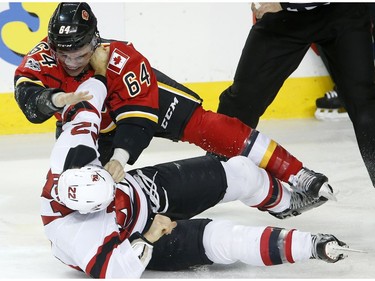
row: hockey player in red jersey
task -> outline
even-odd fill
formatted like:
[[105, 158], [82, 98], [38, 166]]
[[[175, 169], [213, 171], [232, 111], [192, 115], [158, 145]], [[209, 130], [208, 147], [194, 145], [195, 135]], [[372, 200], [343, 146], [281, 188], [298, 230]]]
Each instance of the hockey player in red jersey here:
[[[194, 216], [219, 203], [240, 200], [246, 206], [261, 207], [273, 212], [281, 212], [288, 207], [298, 211], [299, 203], [308, 198], [307, 194], [291, 190], [288, 185], [275, 178], [266, 171], [258, 167], [248, 157], [236, 156], [223, 163], [209, 155], [128, 171], [123, 179], [116, 184], [110, 174], [100, 166], [97, 149], [97, 140], [101, 118], [100, 110], [106, 98], [105, 78], [98, 73], [78, 86], [77, 92], [84, 93], [95, 91], [95, 95], [88, 101], [81, 102], [73, 106], [65, 106], [62, 112], [63, 131], [53, 147], [50, 160], [50, 170], [41, 198], [41, 213], [46, 235], [51, 242], [53, 255], [62, 262], [95, 278], [140, 278], [145, 269], [175, 271], [199, 265], [220, 264], [230, 264], [238, 261], [255, 266], [268, 266], [286, 263], [296, 263], [315, 259], [333, 263], [343, 259], [347, 245], [330, 234], [318, 234], [275, 227], [259, 227], [236, 225], [228, 221], [207, 219], [190, 219]], [[276, 202], [270, 197], [270, 193], [279, 197]]]
[[75, 90], [79, 85], [94, 75], [93, 53], [109, 49], [107, 71], [107, 98], [102, 110], [102, 121], [100, 126], [99, 149], [101, 163], [114, 175], [117, 161], [123, 165], [134, 163], [142, 152], [149, 144], [153, 136], [168, 138], [174, 141], [184, 141], [192, 143], [208, 151], [229, 158], [236, 155], [243, 155], [248, 157], [257, 165], [265, 169], [278, 179], [290, 183], [293, 188], [303, 191], [303, 182], [310, 182], [311, 188], [308, 188], [311, 201], [319, 205], [334, 197], [326, 176], [303, 167], [302, 163], [280, 145], [258, 131], [243, 124], [237, 119], [202, 109], [202, 99], [197, 94], [150, 66], [148, 60], [134, 48], [132, 43], [101, 39], [97, 27], [97, 21], [88, 3], [60, 3], [49, 22], [48, 37], [44, 39], [25, 57], [15, 73], [15, 98], [26, 117], [33, 123], [41, 123], [55, 115], [57, 119], [57, 138], [61, 130], [61, 109], [67, 104], [71, 104], [88, 98]]

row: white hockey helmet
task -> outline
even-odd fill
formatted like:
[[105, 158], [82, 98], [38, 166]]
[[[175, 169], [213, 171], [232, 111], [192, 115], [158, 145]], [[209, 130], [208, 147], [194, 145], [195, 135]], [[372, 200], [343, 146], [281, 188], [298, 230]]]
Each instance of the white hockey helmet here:
[[56, 190], [58, 196], [58, 200], [70, 209], [79, 211], [82, 214], [93, 213], [107, 208], [114, 198], [116, 185], [111, 175], [106, 170], [101, 167], [92, 165], [88, 165], [81, 168], [69, 169], [63, 172], [60, 176]]

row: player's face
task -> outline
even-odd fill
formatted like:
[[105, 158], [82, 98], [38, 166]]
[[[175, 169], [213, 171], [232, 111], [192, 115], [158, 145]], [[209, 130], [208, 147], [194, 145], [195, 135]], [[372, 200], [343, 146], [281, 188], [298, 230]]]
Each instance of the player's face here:
[[89, 65], [90, 59], [94, 52], [94, 48], [89, 44], [79, 49], [71, 51], [61, 50], [56, 50], [56, 55], [59, 62], [63, 67], [67, 74], [71, 76], [77, 76]]

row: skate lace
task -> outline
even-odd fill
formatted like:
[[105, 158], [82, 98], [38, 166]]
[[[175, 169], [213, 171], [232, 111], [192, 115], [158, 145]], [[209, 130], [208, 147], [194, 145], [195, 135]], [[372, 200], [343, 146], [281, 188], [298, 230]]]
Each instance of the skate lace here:
[[296, 182], [295, 185], [298, 190], [301, 190], [306, 192], [308, 191], [311, 184], [315, 178], [315, 175], [311, 172], [304, 168], [301, 170], [301, 174], [298, 177]]
[[137, 174], [133, 175], [134, 179], [138, 182], [141, 187], [146, 193], [148, 195], [151, 202], [151, 207], [154, 213], [155, 212], [165, 212], [165, 211], [168, 207], [168, 198], [166, 193], [165, 191], [166, 201], [166, 205], [164, 209], [165, 210], [160, 211], [160, 197], [158, 191], [157, 186], [155, 183], [155, 178], [157, 174], [157, 171], [154, 175], [152, 179], [143, 174], [142, 170], [137, 170]]
[[290, 205], [291, 209], [296, 210], [301, 210], [306, 208], [307, 207], [312, 206], [319, 202], [320, 199], [318, 198], [314, 198], [303, 192], [297, 192], [297, 191], [292, 193]]
[[336, 91], [332, 90], [333, 91], [329, 91], [325, 93], [326, 98], [329, 99], [338, 98], [338, 95]]

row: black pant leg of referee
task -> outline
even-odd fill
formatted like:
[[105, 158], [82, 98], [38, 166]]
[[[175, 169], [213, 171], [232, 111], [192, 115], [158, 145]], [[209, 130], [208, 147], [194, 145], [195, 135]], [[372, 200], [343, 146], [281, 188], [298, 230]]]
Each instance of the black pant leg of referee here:
[[325, 53], [330, 65], [338, 91], [346, 106], [350, 118], [353, 124], [358, 144], [361, 154], [374, 186], [375, 186], [375, 85], [373, 81], [374, 77], [374, 59], [372, 45], [371, 20], [368, 6], [363, 4], [345, 4], [331, 4], [333, 17], [332, 22], [328, 24], [329, 29], [337, 35], [333, 38], [321, 43], [322, 48]]
[[298, 14], [293, 12], [282, 11], [274, 14], [265, 14], [251, 29], [241, 55], [236, 71], [233, 84], [221, 94], [218, 112], [230, 116], [239, 118], [241, 121], [254, 128], [257, 126], [260, 117], [272, 102], [276, 96], [284, 82], [293, 72], [299, 65], [311, 45], [306, 38], [306, 30], [301, 29], [300, 25], [295, 23], [299, 22]]

